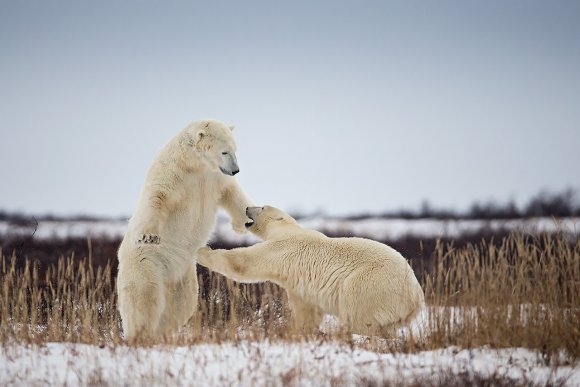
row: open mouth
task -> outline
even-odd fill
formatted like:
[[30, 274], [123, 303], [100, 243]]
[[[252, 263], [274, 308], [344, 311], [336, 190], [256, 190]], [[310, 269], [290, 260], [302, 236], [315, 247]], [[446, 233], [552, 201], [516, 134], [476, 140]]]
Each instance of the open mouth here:
[[248, 219], [249, 220], [245, 223], [245, 227], [248, 228], [249, 228], [254, 225], [254, 219], [250, 215], [248, 209], [246, 209], [246, 215]]

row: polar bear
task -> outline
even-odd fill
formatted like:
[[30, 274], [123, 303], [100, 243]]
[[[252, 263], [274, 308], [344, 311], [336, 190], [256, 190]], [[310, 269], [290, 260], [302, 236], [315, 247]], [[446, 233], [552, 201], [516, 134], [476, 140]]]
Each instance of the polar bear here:
[[215, 120], [203, 120], [192, 123], [179, 132], [157, 155], [149, 170], [135, 210], [118, 252], [119, 266], [117, 281], [118, 303], [125, 338], [129, 340], [153, 338], [168, 335], [179, 329], [193, 314], [197, 307], [198, 288], [196, 272], [195, 253], [198, 248], [206, 244], [214, 225], [218, 207], [222, 207], [230, 214], [234, 231], [245, 232], [245, 209], [251, 203], [233, 176], [239, 172], [236, 156], [236, 145], [232, 132], [233, 128]]
[[282, 211], [273, 207], [249, 207], [246, 212], [251, 221], [246, 224], [247, 228], [264, 241], [250, 247], [227, 250], [212, 250], [205, 246], [198, 250], [198, 263], [239, 282], [252, 282], [271, 281], [286, 289], [295, 326], [300, 330], [308, 332], [317, 329], [324, 314], [336, 315], [353, 333], [391, 335], [396, 327], [408, 323], [415, 318], [424, 303], [423, 291], [407, 261], [393, 248], [375, 241], [361, 238], [330, 238], [319, 232], [301, 228], [294, 219]]

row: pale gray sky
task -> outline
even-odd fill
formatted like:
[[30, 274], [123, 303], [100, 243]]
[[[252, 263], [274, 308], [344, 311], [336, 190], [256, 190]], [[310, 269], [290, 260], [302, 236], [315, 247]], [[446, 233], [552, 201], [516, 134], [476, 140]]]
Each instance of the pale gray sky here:
[[120, 215], [131, 214], [152, 157], [163, 144], [190, 121], [213, 117], [236, 125], [241, 183], [257, 204], [265, 203], [305, 212], [321, 210], [334, 215], [418, 207], [424, 198], [436, 206], [463, 209], [476, 200], [526, 201], [541, 189], [580, 188], [580, 1], [282, 1], [0, 1], [0, 209], [33, 213]]

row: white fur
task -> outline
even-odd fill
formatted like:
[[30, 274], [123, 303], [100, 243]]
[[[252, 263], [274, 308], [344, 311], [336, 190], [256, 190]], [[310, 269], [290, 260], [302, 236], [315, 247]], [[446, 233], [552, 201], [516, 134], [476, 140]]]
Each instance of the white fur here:
[[230, 127], [214, 119], [191, 123], [178, 134], [158, 153], [149, 170], [134, 213], [118, 252], [119, 270], [117, 281], [119, 310], [126, 339], [152, 338], [173, 333], [192, 316], [197, 307], [198, 288], [195, 261], [195, 251], [201, 246], [205, 245], [213, 229], [218, 207], [226, 208], [231, 217], [234, 230], [244, 233], [245, 209], [250, 203], [232, 175], [238, 172], [237, 160], [235, 156], [236, 146]]
[[392, 334], [394, 328], [408, 323], [415, 318], [424, 302], [423, 292], [411, 268], [406, 261], [397, 251], [386, 245], [364, 238], [330, 238], [316, 231], [303, 229], [287, 214], [275, 208], [266, 206], [249, 208], [246, 214], [255, 221], [249, 230], [266, 241], [246, 248], [227, 250], [213, 250], [205, 247], [198, 250], [198, 263], [240, 282], [252, 282], [271, 281], [286, 289], [297, 329], [309, 331], [317, 328], [324, 313], [337, 316], [354, 332], [364, 334]]

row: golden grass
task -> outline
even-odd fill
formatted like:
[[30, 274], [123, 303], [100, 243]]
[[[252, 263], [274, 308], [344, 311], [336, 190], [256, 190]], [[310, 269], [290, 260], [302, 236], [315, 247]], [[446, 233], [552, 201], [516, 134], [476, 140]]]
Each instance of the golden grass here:
[[439, 347], [451, 344], [469, 348], [485, 345], [496, 347], [525, 347], [539, 350], [548, 355], [563, 349], [576, 358], [580, 357], [580, 242], [560, 234], [537, 237], [520, 235], [507, 237], [497, 245], [485, 242], [460, 249], [438, 245], [436, 250], [437, 264], [434, 273], [427, 277], [425, 286], [427, 301], [432, 308], [438, 307], [439, 313], [430, 313], [428, 323], [431, 335], [427, 341], [427, 347]]
[[[450, 245], [438, 244], [434, 252], [436, 265], [432, 272], [425, 274], [424, 286], [428, 311], [421, 335], [407, 333], [406, 338], [374, 349], [412, 351], [457, 345], [466, 348], [488, 345], [492, 347], [524, 347], [541, 351], [547, 358], [563, 351], [573, 358], [580, 358], [580, 241], [563, 234], [538, 236], [512, 235], [496, 243], [482, 243], [457, 249]], [[112, 262], [103, 267], [93, 268], [91, 257], [63, 257], [41, 275], [36, 265], [13, 255], [7, 257], [0, 253], [0, 343], [80, 342], [100, 345], [122, 343], [119, 314], [116, 309], [115, 280], [112, 275]], [[248, 285], [237, 284], [218, 274], [199, 275], [200, 285], [199, 311], [180, 334], [165, 341], [178, 344], [212, 343], [242, 339], [298, 340], [307, 339], [288, 329], [289, 312], [284, 291], [271, 283]], [[317, 341], [330, 338], [352, 343], [352, 336], [339, 332], [316, 336]]]

